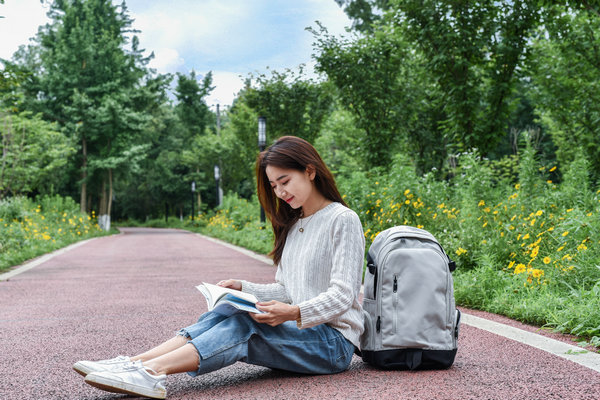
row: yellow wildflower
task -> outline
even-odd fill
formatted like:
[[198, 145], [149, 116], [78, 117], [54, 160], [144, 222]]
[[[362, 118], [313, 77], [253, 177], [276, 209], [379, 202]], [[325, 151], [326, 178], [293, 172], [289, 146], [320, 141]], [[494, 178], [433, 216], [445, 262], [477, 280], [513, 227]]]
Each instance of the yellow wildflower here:
[[544, 264], [549, 264], [551, 262], [551, 258], [547, 256], [543, 259]]
[[526, 266], [524, 264], [520, 263], [515, 267], [514, 274], [518, 274], [522, 273], [526, 271]]
[[557, 167], [555, 166], [554, 166], [548, 171], [550, 172], [554, 172], [555, 171]]
[[531, 273], [532, 273], [533, 278], [539, 279], [540, 277], [544, 276], [544, 271], [539, 269], [533, 269]]

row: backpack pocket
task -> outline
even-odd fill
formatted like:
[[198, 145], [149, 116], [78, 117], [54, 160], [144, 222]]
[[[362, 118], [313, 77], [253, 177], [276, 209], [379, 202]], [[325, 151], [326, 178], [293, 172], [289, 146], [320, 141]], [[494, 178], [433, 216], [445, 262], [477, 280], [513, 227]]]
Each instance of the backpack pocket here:
[[377, 302], [374, 300], [364, 298], [363, 302], [364, 314], [364, 332], [361, 337], [361, 350], [374, 350], [376, 347], [378, 342], [377, 338], [381, 338], [377, 329]]

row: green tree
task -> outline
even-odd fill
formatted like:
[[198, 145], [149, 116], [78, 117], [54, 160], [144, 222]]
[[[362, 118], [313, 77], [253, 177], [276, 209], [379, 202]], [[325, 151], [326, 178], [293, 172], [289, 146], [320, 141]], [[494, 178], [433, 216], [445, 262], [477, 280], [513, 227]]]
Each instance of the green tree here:
[[461, 151], [476, 148], [484, 155], [493, 150], [506, 133], [511, 107], [512, 93], [525, 57], [528, 39], [540, 20], [540, 9], [538, 3], [520, 0], [458, 2], [449, 0], [439, 1], [398, 1], [393, 1], [394, 19], [393, 25], [425, 56], [424, 68], [431, 72], [441, 91], [443, 108], [447, 118], [441, 122], [441, 128], [457, 150]]
[[256, 76], [252, 76], [248, 79], [244, 93], [244, 102], [259, 115], [267, 118], [267, 139], [274, 139], [286, 135], [293, 135], [301, 137], [312, 143], [316, 139], [324, 119], [331, 112], [332, 96], [326, 84], [306, 78], [302, 70], [298, 73], [288, 70], [284, 72], [273, 71], [270, 78], [263, 74]]
[[[393, 154], [400, 151], [409, 152], [414, 156], [414, 162], [426, 170], [436, 165], [430, 161], [443, 159], [444, 140], [436, 136], [437, 110], [436, 87], [423, 69], [418, 65], [422, 62], [403, 38], [384, 26], [380, 26], [372, 35], [355, 38], [335, 38], [324, 30], [313, 31], [317, 40], [316, 46], [319, 51], [316, 57], [318, 70], [325, 73], [335, 86], [342, 105], [353, 113], [357, 126], [365, 132], [360, 141], [360, 152], [368, 167], [389, 165]], [[438, 158], [430, 157], [437, 152]]]
[[191, 70], [189, 77], [183, 74], [177, 73], [177, 85], [175, 89], [175, 95], [177, 99], [177, 104], [175, 107], [177, 114], [182, 124], [189, 133], [190, 137], [198, 134], [203, 135], [206, 129], [213, 121], [213, 115], [206, 104], [205, 99], [215, 87], [210, 85], [212, 85], [212, 73], [208, 72], [204, 77], [201, 85], [198, 82], [195, 71]]
[[47, 193], [53, 194], [55, 188], [59, 182], [59, 173], [66, 163], [68, 158], [75, 150], [70, 140], [56, 129], [56, 125], [43, 121], [39, 115], [33, 115], [29, 112], [23, 112], [16, 114], [0, 110], [0, 199], [8, 195], [32, 194]]
[[543, 28], [540, 28], [532, 46], [532, 57], [528, 67], [531, 76], [533, 101], [543, 127], [550, 135], [557, 148], [556, 155], [560, 164], [565, 168], [575, 161], [581, 151], [591, 163], [591, 169], [595, 178], [600, 177], [600, 150], [597, 145], [600, 131], [600, 14], [593, 8], [585, 5], [574, 7], [554, 6], [548, 9], [548, 17]]
[[371, 33], [377, 23], [381, 21], [383, 12], [389, 9], [390, 4], [390, 0], [335, 0], [338, 5], [343, 8], [348, 17], [353, 20], [353, 28], [361, 32], [367, 33]]
[[51, 22], [38, 33], [38, 46], [22, 54], [23, 65], [34, 65], [38, 62], [41, 67], [37, 79], [24, 86], [29, 98], [29, 107], [42, 109], [46, 119], [59, 122], [64, 131], [75, 138], [79, 148], [77, 160], [79, 178], [71, 179], [80, 183], [80, 202], [82, 210], [90, 210], [92, 198], [88, 194], [89, 187], [98, 198], [99, 214], [110, 215], [115, 174], [115, 169], [130, 168], [131, 164], [126, 161], [132, 154], [142, 151], [145, 140], [143, 133], [149, 119], [142, 105], [150, 102], [140, 97], [154, 94], [145, 88], [144, 80], [148, 73], [145, 66], [148, 60], [143, 57], [137, 37], [133, 36], [130, 42], [126, 35], [131, 31], [131, 20], [128, 16], [126, 5], [114, 6], [110, 0], [57, 0], [52, 4], [49, 14]]

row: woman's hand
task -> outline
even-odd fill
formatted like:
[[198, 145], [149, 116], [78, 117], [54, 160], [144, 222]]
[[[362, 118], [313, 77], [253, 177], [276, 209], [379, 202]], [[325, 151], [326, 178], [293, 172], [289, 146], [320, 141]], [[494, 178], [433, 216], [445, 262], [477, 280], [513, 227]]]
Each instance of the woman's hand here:
[[230, 279], [228, 280], [224, 280], [217, 283], [217, 286], [219, 286], [236, 290], [238, 290], [238, 291], [242, 289], [242, 285], [241, 281], [237, 280]]
[[295, 321], [301, 317], [299, 306], [294, 306], [274, 300], [266, 302], [260, 302], [255, 305], [260, 310], [266, 312], [265, 314], [250, 314], [254, 320], [260, 323], [265, 323], [271, 326], [276, 326], [284, 322], [292, 320]]

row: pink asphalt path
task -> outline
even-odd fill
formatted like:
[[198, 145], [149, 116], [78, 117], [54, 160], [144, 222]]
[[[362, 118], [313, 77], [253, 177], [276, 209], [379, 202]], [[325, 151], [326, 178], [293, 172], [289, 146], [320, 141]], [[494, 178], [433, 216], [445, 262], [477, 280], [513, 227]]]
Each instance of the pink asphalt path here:
[[[0, 399], [124, 399], [129, 397], [100, 391], [84, 383], [83, 378], [72, 370], [72, 364], [81, 359], [105, 359], [121, 354], [135, 354], [171, 337], [179, 328], [194, 322], [206, 308], [204, 299], [194, 286], [203, 281], [214, 282], [231, 277], [269, 283], [274, 278], [275, 268], [217, 243], [185, 231], [123, 228], [123, 234], [96, 239], [59, 255], [34, 268], [0, 283]], [[412, 372], [376, 370], [364, 364], [360, 358], [355, 357], [349, 370], [341, 374], [325, 376], [303, 376], [240, 363], [194, 379], [184, 374], [169, 377], [167, 383], [168, 399], [177, 399], [600, 399], [600, 373], [537, 349], [464, 324], [460, 331], [459, 349], [454, 366], [448, 370]]]

